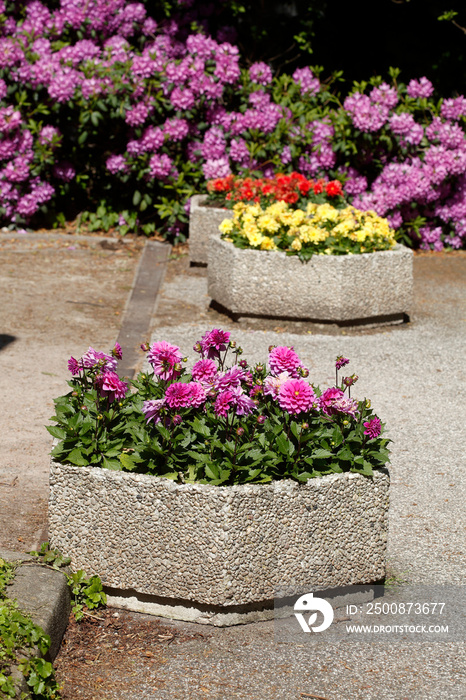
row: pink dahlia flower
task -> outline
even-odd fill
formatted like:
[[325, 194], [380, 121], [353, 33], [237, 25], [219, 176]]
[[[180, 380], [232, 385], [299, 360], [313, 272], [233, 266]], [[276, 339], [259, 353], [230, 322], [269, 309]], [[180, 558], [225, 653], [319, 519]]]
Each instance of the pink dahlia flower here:
[[336, 359], [336, 363], [335, 365], [337, 370], [339, 370], [343, 367], [349, 364], [350, 360], [342, 356], [338, 356]]
[[81, 358], [80, 361], [81, 367], [90, 369], [99, 366], [105, 371], [115, 371], [117, 367], [117, 359], [102, 352], [97, 351], [90, 346], [88, 350]]
[[332, 409], [333, 405], [337, 399], [343, 398], [343, 392], [340, 388], [332, 387], [323, 392], [319, 399], [319, 405], [324, 414], [329, 415], [333, 415], [334, 411]]
[[164, 407], [166, 402], [164, 397], [161, 399], [144, 401], [142, 410], [145, 415], [146, 419], [146, 423], [148, 423], [152, 420], [156, 425], [161, 419], [160, 411]]
[[74, 376], [78, 374], [81, 368], [81, 367], [79, 363], [74, 357], [70, 357], [68, 361], [68, 368], [72, 375]]
[[246, 375], [243, 369], [237, 366], [234, 366], [222, 374], [217, 375], [214, 384], [215, 389], [220, 392], [231, 388], [240, 387], [242, 381], [246, 380]]
[[242, 391], [243, 390], [240, 386], [235, 388], [231, 389], [231, 393], [233, 394], [236, 411], [235, 411], [237, 415], [241, 416], [250, 414], [256, 409], [256, 405], [254, 401]]
[[297, 414], [308, 411], [314, 406], [316, 397], [312, 388], [304, 379], [290, 379], [280, 386], [278, 397], [278, 401], [281, 408], [291, 414]]
[[201, 347], [201, 351], [203, 355], [207, 354], [207, 357], [211, 359], [219, 357], [220, 353], [226, 351], [230, 336], [230, 332], [223, 331], [220, 329], [214, 329], [211, 331], [206, 333], [202, 338], [200, 342]]
[[188, 384], [181, 382], [173, 383], [167, 388], [165, 396], [166, 402], [170, 408], [184, 408], [190, 406], [191, 400], [191, 390]]
[[299, 374], [298, 370], [303, 367], [302, 363], [292, 347], [280, 346], [272, 349], [269, 354], [268, 363], [273, 375], [277, 376], [283, 372], [288, 372], [291, 377], [298, 378]]
[[172, 345], [164, 340], [153, 344], [148, 353], [147, 358], [153, 368], [154, 374], [158, 375], [161, 379], [168, 380], [179, 376], [179, 371], [175, 370], [175, 365], [181, 361], [182, 357], [179, 347]]
[[128, 388], [127, 384], [121, 380], [115, 372], [104, 372], [104, 373], [97, 375], [95, 379], [95, 383], [100, 396], [109, 398], [110, 402], [122, 400], [125, 396]]
[[365, 430], [364, 431], [364, 435], [366, 435], [371, 439], [377, 438], [380, 434], [382, 429], [380, 420], [377, 416], [372, 419], [364, 423]]
[[193, 380], [204, 383], [211, 384], [217, 372], [217, 368], [216, 364], [213, 360], [209, 359], [202, 359], [194, 364], [192, 371], [192, 376]]
[[270, 375], [265, 378], [264, 383], [264, 394], [269, 395], [276, 399], [278, 398], [279, 391], [281, 386], [287, 381], [292, 378], [288, 372], [282, 372], [276, 377]]
[[197, 382], [191, 382], [186, 385], [189, 390], [189, 405], [197, 408], [203, 404], [206, 400], [206, 393], [204, 388], [201, 383]]
[[235, 397], [232, 391], [227, 390], [220, 393], [217, 397], [214, 408], [216, 414], [222, 417], [226, 417], [229, 410], [234, 402]]
[[356, 400], [342, 396], [333, 403], [332, 407], [332, 411], [334, 412], [352, 416], [354, 418], [358, 410], [358, 404]]

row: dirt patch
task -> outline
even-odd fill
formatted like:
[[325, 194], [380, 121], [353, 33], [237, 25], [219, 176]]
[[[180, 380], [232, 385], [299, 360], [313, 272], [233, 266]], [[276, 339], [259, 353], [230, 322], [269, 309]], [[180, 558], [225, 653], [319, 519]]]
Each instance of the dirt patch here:
[[157, 681], [157, 669], [166, 662], [166, 657], [170, 647], [178, 647], [186, 642], [194, 640], [207, 640], [209, 635], [198, 633], [187, 633], [154, 619], [148, 620], [140, 616], [122, 611], [116, 613], [109, 609], [95, 612], [95, 618], [88, 618], [77, 624], [72, 615], [58, 656], [54, 665], [58, 682], [63, 685], [62, 696], [63, 700], [99, 700], [115, 697], [121, 697], [121, 689], [124, 684], [128, 697], [132, 696], [132, 689], [140, 689], [139, 665], [142, 661], [152, 677], [151, 686], [152, 693], [166, 687], [166, 680]]

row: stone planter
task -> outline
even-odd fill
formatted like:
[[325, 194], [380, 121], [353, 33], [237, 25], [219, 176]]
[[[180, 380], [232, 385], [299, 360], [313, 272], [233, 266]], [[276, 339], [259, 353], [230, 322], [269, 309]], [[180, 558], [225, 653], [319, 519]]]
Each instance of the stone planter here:
[[207, 207], [202, 205], [208, 198], [204, 195], [196, 195], [191, 198], [191, 202], [189, 224], [189, 246], [190, 264], [207, 266], [208, 258], [209, 239], [211, 235], [220, 237], [219, 227], [224, 219], [233, 217], [233, 211], [227, 209]]
[[236, 316], [263, 316], [339, 323], [407, 320], [411, 308], [413, 280], [412, 263], [413, 251], [399, 244], [391, 250], [369, 253], [337, 256], [315, 255], [307, 263], [303, 263], [295, 256], [287, 256], [284, 252], [240, 249], [216, 236], [211, 236], [208, 256], [208, 294], [216, 303]]
[[310, 480], [304, 485], [282, 480], [268, 485], [243, 485], [224, 487], [195, 484], [180, 484], [158, 477], [52, 463], [50, 475], [49, 538], [52, 546], [71, 558], [73, 570], [82, 568], [89, 574], [97, 573], [120, 605], [157, 614], [223, 625], [265, 618], [260, 611], [270, 607], [277, 589], [290, 595], [299, 587], [320, 589], [376, 582], [384, 577], [388, 522], [389, 476], [387, 471], [377, 471], [372, 479], [349, 473], [332, 475]]

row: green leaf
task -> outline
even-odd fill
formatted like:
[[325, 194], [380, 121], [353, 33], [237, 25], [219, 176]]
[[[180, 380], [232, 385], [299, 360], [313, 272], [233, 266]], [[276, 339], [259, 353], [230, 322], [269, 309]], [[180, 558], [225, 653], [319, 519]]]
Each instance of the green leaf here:
[[65, 439], [67, 435], [66, 431], [58, 426], [46, 426], [47, 431], [54, 437], [57, 438], [61, 440]]
[[117, 471], [121, 471], [122, 465], [120, 461], [120, 460], [111, 459], [107, 459], [104, 455], [103, 460], [103, 467], [106, 469]]
[[125, 471], [131, 471], [137, 468], [137, 465], [143, 461], [139, 458], [124, 452], [119, 455], [119, 459], [122, 467]]
[[88, 461], [83, 455], [79, 448], [74, 448], [70, 453], [67, 458], [68, 461], [77, 466], [84, 466], [88, 465]]
[[135, 190], [133, 194], [132, 202], [134, 206], [138, 206], [141, 200], [141, 193], [137, 190]]
[[326, 449], [320, 448], [319, 448], [312, 453], [312, 458], [315, 459], [327, 459], [333, 456], [332, 452]]
[[282, 454], [287, 455], [289, 454], [289, 448], [290, 444], [289, 441], [283, 433], [276, 435], [275, 440], [276, 445], [278, 449]]
[[205, 474], [211, 479], [219, 479], [220, 475], [219, 470], [215, 465], [211, 464], [210, 466], [208, 465], [205, 466]]
[[196, 432], [200, 434], [204, 437], [210, 437], [211, 433], [210, 429], [206, 426], [205, 422], [204, 422], [200, 420], [196, 417], [195, 419], [190, 422], [190, 424], [193, 429]]

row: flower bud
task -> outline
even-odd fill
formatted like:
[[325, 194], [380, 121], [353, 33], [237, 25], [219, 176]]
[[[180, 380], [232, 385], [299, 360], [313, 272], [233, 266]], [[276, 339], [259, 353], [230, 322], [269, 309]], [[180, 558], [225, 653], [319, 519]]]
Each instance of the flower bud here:
[[74, 397], [77, 397], [78, 396], [78, 392], [77, 391], [73, 391], [71, 395]]
[[268, 349], [269, 354], [271, 351], [272, 353], [272, 350], [277, 346], [273, 345], [270, 345]]
[[237, 343], [235, 343], [237, 342], [233, 340], [229, 342], [229, 347], [233, 349], [236, 348]]
[[344, 377], [343, 379], [343, 382], [346, 387], [350, 387], [351, 386], [358, 380], [358, 376], [355, 374], [352, 375], [348, 377]]
[[182, 365], [178, 362], [174, 364], [174, 367], [173, 367], [176, 372], [180, 372], [182, 369]]
[[259, 415], [256, 420], [258, 424], [264, 424], [266, 420], [266, 416], [264, 415]]
[[344, 421], [343, 419], [343, 425], [345, 426], [349, 425], [349, 421], [345, 419]]
[[102, 414], [98, 414], [97, 419], [97, 420], [101, 420], [103, 419], [103, 415]]
[[366, 408], [371, 408], [371, 400], [366, 400]]
[[81, 409], [82, 411], [86, 411], [88, 410], [87, 406], [83, 405], [82, 404]]
[[201, 344], [199, 341], [195, 343], [193, 347], [193, 350], [198, 353], [201, 353], [202, 347], [201, 349]]
[[307, 422], [303, 422], [301, 426], [302, 430], [307, 430], [309, 428], [309, 424]]
[[246, 360], [242, 359], [244, 360], [240, 360], [238, 364], [241, 368], [246, 369], [248, 365]]
[[189, 360], [187, 359], [189, 358], [185, 357], [183, 359], [182, 357], [182, 362], [185, 363]]
[[175, 426], [180, 424], [182, 422], [182, 418], [181, 415], [177, 414], [178, 415], [173, 416], [172, 422]]
[[307, 368], [303, 367], [302, 366], [299, 370], [301, 377], [306, 378], [309, 376], [309, 371]]
[[260, 364], [257, 364], [256, 367], [256, 371], [260, 373], [262, 373], [264, 370], [264, 365]]
[[148, 352], [150, 348], [149, 344], [146, 342], [147, 343], [142, 343], [140, 346], [141, 350], [145, 351], [143, 352]]
[[238, 436], [242, 436], [244, 433], [244, 428], [240, 426], [236, 429], [236, 433]]
[[235, 351], [237, 355], [242, 355], [243, 353], [243, 349], [240, 347], [236, 348], [236, 351]]

